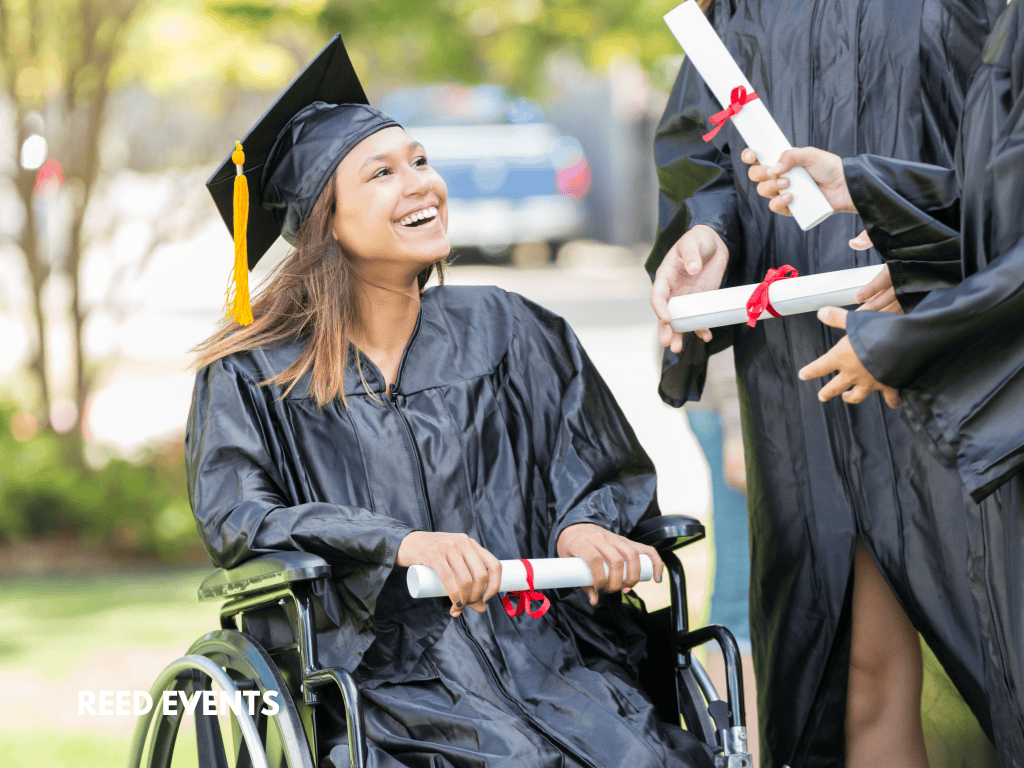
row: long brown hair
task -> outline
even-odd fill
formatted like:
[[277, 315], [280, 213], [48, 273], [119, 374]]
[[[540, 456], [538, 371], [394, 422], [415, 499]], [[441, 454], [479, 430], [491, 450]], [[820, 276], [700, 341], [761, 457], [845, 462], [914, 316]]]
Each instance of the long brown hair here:
[[[337, 199], [335, 171], [314, 205], [310, 215], [296, 234], [291, 254], [270, 274], [264, 287], [252, 303], [254, 322], [244, 327], [225, 317], [213, 336], [194, 349], [198, 356], [193, 366], [198, 369], [230, 354], [267, 346], [298, 336], [306, 337], [304, 349], [289, 367], [260, 385], [280, 385], [285, 387], [282, 397], [290, 392], [306, 372], [312, 369], [310, 392], [320, 408], [339, 397], [345, 403], [344, 389], [350, 332], [357, 320], [356, 277], [332, 231]], [[416, 277], [421, 294], [435, 269], [442, 284], [447, 260], [441, 259], [426, 268]]]

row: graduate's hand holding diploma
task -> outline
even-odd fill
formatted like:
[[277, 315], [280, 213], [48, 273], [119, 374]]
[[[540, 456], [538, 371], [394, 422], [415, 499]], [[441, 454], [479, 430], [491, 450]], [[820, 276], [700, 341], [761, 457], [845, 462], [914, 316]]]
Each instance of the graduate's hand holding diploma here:
[[652, 547], [632, 541], [591, 523], [578, 523], [569, 526], [560, 533], [556, 546], [558, 557], [578, 557], [583, 559], [590, 568], [593, 576], [593, 586], [583, 588], [593, 606], [598, 602], [598, 590], [607, 593], [627, 592], [641, 580], [640, 554], [648, 555], [653, 565], [654, 581], [661, 582], [663, 563], [656, 550]]
[[856, 213], [843, 171], [841, 158], [834, 154], [811, 147], [784, 150], [775, 166], [760, 165], [752, 148], [745, 148], [740, 156], [743, 161], [751, 166], [748, 170], [748, 178], [757, 183], [757, 194], [770, 199], [769, 207], [773, 212], [792, 217], [789, 205], [793, 200], [793, 195], [788, 189], [791, 181], [782, 175], [797, 167], [805, 169], [835, 211]]
[[[503, 566], [501, 561], [465, 533], [413, 531], [402, 540], [395, 564], [409, 569], [409, 586], [412, 597], [438, 596], [447, 593], [452, 603], [450, 614], [456, 618], [467, 607], [480, 612], [486, 611], [486, 602], [501, 591], [520, 590], [523, 585], [502, 587]], [[627, 592], [640, 581], [652, 578], [660, 582], [663, 566], [661, 558], [653, 547], [637, 543], [591, 523], [577, 523], [562, 531], [556, 544], [558, 558], [532, 561], [537, 569], [538, 588], [554, 588], [579, 585], [591, 581], [593, 586], [582, 586], [593, 605], [597, 603], [599, 593]], [[514, 583], [523, 576], [515, 576], [520, 563], [508, 560], [510, 581]], [[552, 567], [564, 562], [571, 568]], [[560, 558], [580, 558], [565, 562]], [[545, 587], [541, 583], [543, 579], [549, 580]]]
[[[812, 147], [784, 151], [777, 165], [769, 168], [759, 164], [750, 148], [743, 151], [741, 159], [750, 165], [748, 177], [757, 183], [758, 194], [769, 199], [769, 209], [782, 215], [790, 215], [788, 207], [793, 198], [786, 190], [789, 181], [780, 175], [797, 165], [806, 169], [835, 210], [856, 213], [844, 176], [841, 157]], [[804, 381], [836, 374], [818, 393], [819, 400], [825, 402], [839, 395], [849, 404], [861, 404], [873, 391], [880, 391], [890, 408], [898, 407], [900, 398], [897, 390], [879, 382], [861, 362], [848, 337], [844, 337], [832, 349], [799, 371], [799, 378]], [[861, 309], [892, 312], [901, 312], [887, 267], [856, 296]], [[846, 329], [847, 310], [837, 307], [824, 307], [818, 311], [818, 318], [829, 327]], [[851, 248], [863, 250], [872, 246], [866, 231], [850, 241]]]
[[[674, 331], [671, 326], [671, 316], [668, 304], [670, 298], [683, 295], [718, 289], [722, 283], [729, 257], [728, 248], [717, 232], [705, 225], [696, 225], [683, 235], [666, 254], [655, 275], [651, 297], [652, 307], [658, 319], [659, 341], [662, 347], [670, 347], [675, 354], [682, 350], [682, 333]], [[713, 338], [710, 329], [700, 329], [695, 332], [706, 343]]]
[[497, 558], [468, 535], [461, 533], [415, 531], [408, 534], [402, 541], [396, 559], [396, 565], [403, 567], [422, 565], [431, 568], [441, 580], [452, 602], [450, 612], [453, 617], [458, 617], [466, 606], [480, 613], [486, 611], [486, 601], [496, 596], [500, 589], [502, 566]]

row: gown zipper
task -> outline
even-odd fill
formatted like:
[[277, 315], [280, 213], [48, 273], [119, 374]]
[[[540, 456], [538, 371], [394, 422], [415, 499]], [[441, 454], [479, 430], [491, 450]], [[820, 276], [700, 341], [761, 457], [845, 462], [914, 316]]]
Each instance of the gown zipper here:
[[421, 461], [408, 423], [399, 407], [397, 399], [399, 392], [399, 386], [409, 353], [418, 335], [421, 323], [422, 313], [421, 309], [412, 333], [403, 351], [395, 381], [392, 384], [389, 397], [387, 391], [387, 382], [380, 370], [368, 356], [357, 350], [357, 354], [363, 357], [382, 383], [385, 391], [383, 401], [385, 408], [393, 407], [398, 417], [401, 428], [402, 437], [414, 465], [414, 473], [417, 477], [419, 490], [419, 499], [426, 514], [426, 519], [432, 533], [437, 530], [426, 490], [426, 485]]

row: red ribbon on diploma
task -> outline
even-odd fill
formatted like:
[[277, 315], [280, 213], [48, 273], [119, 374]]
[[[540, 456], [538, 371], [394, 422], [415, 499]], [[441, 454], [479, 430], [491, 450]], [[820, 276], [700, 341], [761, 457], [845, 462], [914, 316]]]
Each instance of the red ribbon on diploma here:
[[744, 105], [759, 98], [757, 94], [753, 92], [748, 94], [744, 86], [738, 86], [731, 91], [731, 100], [729, 105], [723, 110], [711, 116], [710, 120], [712, 124], [716, 126], [711, 132], [703, 135], [703, 140], [708, 143], [719, 131], [727, 120], [741, 111]]
[[[520, 559], [526, 570], [528, 589], [523, 591], [516, 591], [502, 598], [503, 606], [510, 617], [517, 617], [525, 611], [531, 618], [540, 618], [547, 612], [550, 606], [550, 602], [546, 596], [534, 590], [534, 575], [532, 565], [527, 559]], [[539, 608], [531, 610], [530, 601], [543, 601]], [[513, 608], [511, 597], [518, 598], [517, 605]]]
[[772, 316], [778, 318], [780, 316], [771, 305], [769, 297], [769, 286], [774, 282], [799, 276], [798, 270], [789, 265], [784, 265], [778, 268], [769, 268], [765, 278], [753, 291], [746, 305], [748, 318], [747, 325], [751, 327], [756, 326], [757, 320], [764, 311], [768, 311]]

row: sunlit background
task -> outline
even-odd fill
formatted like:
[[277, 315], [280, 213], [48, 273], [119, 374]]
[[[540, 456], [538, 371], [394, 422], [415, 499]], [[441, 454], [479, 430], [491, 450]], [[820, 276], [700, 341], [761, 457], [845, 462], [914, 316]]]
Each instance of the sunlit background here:
[[[396, 115], [423, 144], [451, 192], [451, 237], [457, 248], [451, 283], [495, 284], [524, 294], [568, 317], [659, 469], [661, 509], [709, 518], [708, 471], [682, 416], [656, 397], [657, 353], [644, 261], [656, 233], [653, 132], [682, 56], [661, 19], [675, 0], [0, 0], [0, 585], [0, 764], [7, 767], [123, 765], [134, 718], [78, 715], [78, 690], [147, 690], [159, 671], [217, 623], [217, 606], [196, 603], [195, 588], [211, 566], [199, 542], [186, 493], [182, 438], [192, 390], [191, 348], [209, 336], [222, 313], [233, 248], [203, 183], [278, 94], [336, 31], [341, 33], [371, 102]], [[932, 766], [970, 765], [975, 752], [957, 743], [950, 685], [934, 675], [926, 683], [924, 707], [937, 734]], [[684, 549], [692, 620], [706, 619], [711, 547], [706, 542]], [[280, 241], [253, 273], [256, 284], [287, 252]], [[647, 592], [650, 605], [665, 604], [664, 593]]]
[[[657, 206], [651, 137], [682, 55], [660, 19], [675, 0], [444, 0], [429, 3], [396, 0], [0, 0], [0, 445], [0, 709], [0, 761], [6, 766], [97, 766], [123, 762], [133, 718], [78, 716], [77, 690], [146, 689], [159, 671], [216, 622], [216, 608], [195, 603], [195, 588], [210, 564], [196, 533], [186, 493], [182, 439], [192, 391], [191, 349], [210, 335], [222, 314], [233, 250], [231, 240], [204, 187], [206, 179], [280, 92], [336, 31], [341, 33], [371, 102], [397, 117], [422, 144], [449, 187], [455, 283], [490, 283], [523, 293], [568, 317], [659, 467], [663, 509], [706, 516], [708, 472], [681, 415], [658, 401], [655, 333], [643, 263], [654, 237]], [[709, 550], [695, 546], [689, 556], [694, 615], [703, 611]], [[281, 241], [253, 272], [255, 283], [288, 253]]]

